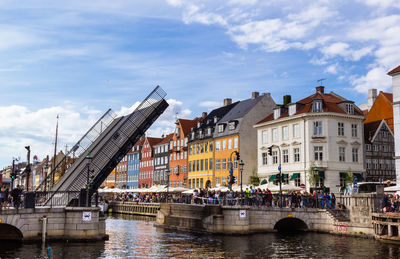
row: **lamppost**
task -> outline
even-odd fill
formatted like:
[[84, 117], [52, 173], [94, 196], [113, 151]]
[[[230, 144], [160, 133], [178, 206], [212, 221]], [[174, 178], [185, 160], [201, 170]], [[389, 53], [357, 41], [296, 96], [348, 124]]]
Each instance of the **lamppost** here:
[[167, 194], [166, 201], [168, 204], [169, 192], [169, 181], [170, 171], [168, 168], [165, 172], [167, 175]]
[[278, 147], [279, 155], [279, 164], [278, 168], [279, 174], [279, 207], [282, 207], [282, 180], [281, 163], [281, 151], [280, 147], [276, 145], [273, 145], [268, 148], [268, 153], [271, 157], [272, 155], [272, 148], [276, 147], [277, 149]]
[[14, 188], [14, 181], [16, 177], [15, 166], [15, 162], [18, 162], [19, 160], [19, 158], [14, 158], [13, 156], [12, 170], [10, 175], [11, 181], [11, 190], [15, 189]]
[[92, 158], [91, 154], [90, 153], [89, 151], [87, 155], [85, 158], [87, 161], [87, 178], [86, 195], [86, 207], [89, 207], [89, 192], [90, 176], [90, 165]]
[[27, 151], [27, 159], [26, 174], [27, 174], [26, 177], [26, 190], [28, 193], [29, 189], [29, 181], [31, 168], [30, 167], [30, 146], [25, 146], [25, 148]]
[[240, 186], [241, 194], [241, 198], [243, 198], [243, 192], [242, 179], [243, 169], [245, 164], [244, 163], [242, 159], [239, 164], [240, 174]]

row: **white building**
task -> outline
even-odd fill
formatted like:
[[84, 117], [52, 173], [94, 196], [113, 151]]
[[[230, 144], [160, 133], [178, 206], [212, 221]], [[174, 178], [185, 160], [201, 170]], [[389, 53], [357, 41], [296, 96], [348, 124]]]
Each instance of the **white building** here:
[[[334, 93], [324, 94], [324, 86], [318, 86], [315, 94], [297, 102], [275, 107], [274, 112], [254, 126], [258, 133], [258, 176], [269, 181], [273, 181], [278, 173], [279, 158], [278, 145], [281, 150], [281, 165], [284, 182], [299, 186], [303, 185], [309, 191], [317, 187], [324, 186], [328, 188], [333, 192], [338, 192], [344, 184], [346, 173], [351, 172], [360, 179], [364, 171], [363, 150], [363, 121], [364, 117], [361, 111], [354, 103]], [[319, 176], [312, 187], [309, 182], [310, 170], [312, 174]], [[276, 145], [273, 149], [272, 156], [268, 156], [268, 148], [272, 145]]]
[[400, 138], [399, 140], [400, 132], [400, 66], [399, 66], [389, 72], [388, 75], [392, 76], [392, 82], [393, 104], [393, 113], [394, 127], [395, 147], [395, 155], [396, 177], [396, 185], [399, 186], [400, 180]]

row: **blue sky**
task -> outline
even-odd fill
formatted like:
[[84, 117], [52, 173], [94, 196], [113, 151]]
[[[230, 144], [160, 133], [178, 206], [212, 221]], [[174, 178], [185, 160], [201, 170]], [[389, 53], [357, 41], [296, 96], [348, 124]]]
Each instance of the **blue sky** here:
[[400, 2], [396, 0], [319, 0], [309, 1], [295, 0], [263, 1], [259, 0], [191, 1], [175, 0], [137, 1], [118, 0], [110, 1], [10, 1], [0, 0], [0, 167], [10, 164], [13, 157], [21, 157], [22, 161], [26, 160], [24, 146], [31, 145], [32, 152], [41, 158], [51, 153], [57, 113], [60, 115], [60, 146], [72, 145], [108, 107], [117, 112], [125, 112], [157, 85], [162, 86], [168, 94], [171, 107], [148, 133], [154, 136], [172, 131], [174, 115], [178, 112], [179, 117], [191, 118], [222, 104], [222, 100], [228, 97], [238, 100], [249, 98], [252, 91], [267, 92], [279, 103], [285, 94], [291, 94], [294, 101], [311, 94], [319, 78], [327, 78], [324, 82], [327, 91], [333, 91], [357, 103], [365, 103], [367, 90], [372, 87], [389, 92], [391, 80], [385, 73], [400, 63]]

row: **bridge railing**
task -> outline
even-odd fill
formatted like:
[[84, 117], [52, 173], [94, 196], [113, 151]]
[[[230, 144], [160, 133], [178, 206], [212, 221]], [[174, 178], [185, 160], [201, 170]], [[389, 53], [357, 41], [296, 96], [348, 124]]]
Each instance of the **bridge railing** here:
[[[77, 191], [45, 191], [47, 192], [35, 191], [35, 206], [66, 207], [64, 206], [72, 207], [76, 207], [85, 206], [86, 197], [85, 192]], [[89, 205], [98, 205], [98, 195], [93, 195], [90, 199]]]

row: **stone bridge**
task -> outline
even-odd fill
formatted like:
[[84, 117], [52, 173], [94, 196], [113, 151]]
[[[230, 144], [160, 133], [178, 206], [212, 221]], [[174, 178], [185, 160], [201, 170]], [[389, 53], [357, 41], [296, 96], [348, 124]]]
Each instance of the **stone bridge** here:
[[287, 208], [236, 206], [202, 205], [174, 204], [161, 204], [156, 220], [156, 226], [181, 230], [227, 234], [247, 234], [261, 232], [290, 231], [310, 231], [356, 235], [373, 235], [372, 225], [361, 225], [353, 224], [348, 217], [345, 210], [330, 210], [310, 208]]
[[14, 240], [23, 241], [31, 241], [42, 240], [43, 218], [46, 217], [46, 240], [98, 240], [107, 238], [105, 231], [105, 218], [100, 215], [100, 209], [95, 207], [91, 208], [81, 207], [47, 208], [43, 207], [32, 209], [6, 209], [0, 210], [0, 240], [5, 240], [10, 241]]

